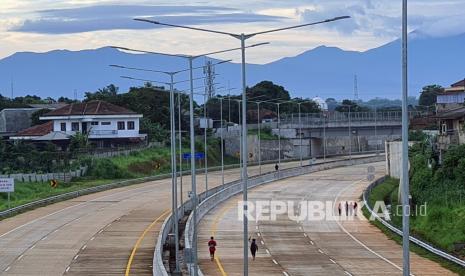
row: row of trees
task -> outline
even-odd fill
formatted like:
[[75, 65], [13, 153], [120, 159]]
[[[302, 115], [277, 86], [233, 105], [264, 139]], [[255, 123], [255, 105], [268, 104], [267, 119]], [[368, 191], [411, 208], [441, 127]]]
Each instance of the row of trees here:
[[[247, 104], [247, 121], [251, 123], [256, 123], [258, 119], [276, 118], [277, 114], [277, 102], [283, 102], [280, 106], [280, 114], [298, 113], [298, 103], [301, 103], [301, 113], [317, 113], [321, 111], [318, 104], [308, 99], [296, 98], [291, 98], [290, 94], [284, 87], [277, 85], [270, 81], [263, 81], [252, 87], [248, 87], [246, 91], [248, 99], [252, 99]], [[241, 95], [228, 95], [210, 99], [207, 103], [207, 116], [215, 120], [220, 120], [220, 98], [223, 98], [223, 119], [230, 122], [239, 123], [239, 112], [242, 108], [238, 101], [242, 100]], [[257, 102], [260, 102], [260, 118], [258, 118], [257, 110], [258, 106]], [[198, 110], [199, 115], [203, 117], [203, 105]]]

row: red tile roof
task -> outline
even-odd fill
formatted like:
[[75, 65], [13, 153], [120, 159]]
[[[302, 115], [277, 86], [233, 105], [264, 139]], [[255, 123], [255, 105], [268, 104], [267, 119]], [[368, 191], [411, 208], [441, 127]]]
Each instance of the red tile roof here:
[[23, 130], [17, 133], [15, 136], [43, 136], [53, 131], [53, 123], [54, 122], [50, 121], [49, 122], [39, 125], [34, 126]]
[[465, 79], [462, 80], [457, 82], [451, 85], [451, 87], [464, 87], [465, 85]]
[[90, 101], [88, 102], [80, 103], [76, 103], [70, 104], [52, 111], [43, 115], [43, 117], [56, 116], [86, 115], [132, 115], [137, 113], [127, 109], [104, 101]]

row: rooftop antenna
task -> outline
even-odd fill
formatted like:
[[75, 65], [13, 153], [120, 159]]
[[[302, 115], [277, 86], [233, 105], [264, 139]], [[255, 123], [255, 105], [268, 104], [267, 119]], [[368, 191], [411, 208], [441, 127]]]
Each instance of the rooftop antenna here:
[[76, 102], [77, 98], [77, 91], [78, 90], [74, 89], [74, 99]]
[[358, 81], [356, 73], [354, 76], [354, 101], [358, 102], [359, 101], [358, 86]]

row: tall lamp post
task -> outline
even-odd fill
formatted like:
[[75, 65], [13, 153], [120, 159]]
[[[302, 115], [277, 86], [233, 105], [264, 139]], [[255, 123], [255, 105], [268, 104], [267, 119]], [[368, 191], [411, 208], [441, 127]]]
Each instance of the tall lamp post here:
[[[174, 57], [183, 58], [188, 60], [189, 68], [190, 89], [189, 100], [190, 124], [190, 141], [191, 163], [191, 182], [192, 200], [193, 204], [192, 209], [193, 220], [196, 221], [197, 215], [197, 207], [198, 203], [197, 194], [196, 180], [195, 151], [195, 142], [194, 119], [193, 115], [194, 113], [193, 99], [194, 97], [194, 90], [193, 61], [198, 58], [216, 54], [228, 52], [238, 50], [242, 48], [235, 48], [217, 51], [212, 52], [198, 55], [186, 55], [170, 54], [158, 52], [138, 50], [124, 47], [117, 47], [113, 46], [113, 48], [129, 51], [152, 54], [169, 56]], [[197, 226], [195, 222], [193, 225], [192, 257], [193, 265], [193, 272], [194, 276], [198, 275], [197, 250]], [[269, 44], [268, 42], [264, 43], [260, 43], [248, 46], [248, 48]]]
[[230, 36], [240, 40], [241, 45], [242, 89], [243, 90], [242, 97], [242, 127], [243, 131], [242, 144], [242, 155], [243, 165], [242, 169], [243, 187], [243, 245], [244, 263], [243, 272], [244, 276], [248, 276], [248, 225], [247, 214], [248, 210], [247, 205], [247, 190], [248, 186], [247, 163], [247, 120], [246, 116], [247, 108], [246, 83], [246, 72], [245, 41], [248, 39], [258, 35], [281, 31], [326, 23], [349, 18], [349, 16], [343, 16], [321, 21], [275, 29], [259, 32], [247, 34], [241, 33], [242, 34], [237, 34], [214, 30], [179, 25], [163, 23], [156, 21], [145, 19], [136, 19], [134, 20], [172, 27], [181, 28], [205, 32], [220, 34]]
[[[174, 90], [174, 75], [177, 73], [160, 71], [158, 72], [163, 73], [167, 73], [170, 77], [170, 82], [168, 83], [165, 82], [151, 81], [169, 85], [170, 89], [170, 131], [171, 165], [171, 170], [172, 192], [172, 205], [173, 223], [173, 227], [175, 235], [175, 256], [176, 266], [175, 271], [176, 273], [180, 272], [179, 247], [178, 227], [177, 196], [177, 185], [176, 150], [176, 139], [175, 135], [176, 131], [175, 123]], [[123, 78], [135, 80], [143, 80], [125, 76], [121, 76]]]
[[401, 176], [402, 188], [402, 195], [403, 215], [402, 219], [403, 223], [403, 276], [410, 276], [409, 236], [409, 189], [408, 166], [408, 51], [408, 30], [407, 19], [408, 15], [407, 10], [408, 7], [407, 0], [402, 0], [402, 172]]

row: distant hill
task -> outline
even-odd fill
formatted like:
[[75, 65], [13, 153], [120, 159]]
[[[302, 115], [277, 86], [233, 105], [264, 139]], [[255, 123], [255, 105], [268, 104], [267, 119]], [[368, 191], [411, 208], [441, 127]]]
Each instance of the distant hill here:
[[[137, 82], [120, 78], [120, 75], [128, 75], [146, 79], [169, 81], [164, 75], [152, 73], [128, 71], [108, 67], [109, 63], [162, 70], [179, 70], [187, 67], [187, 62], [182, 59], [151, 55], [125, 53], [111, 48], [99, 48], [101, 49], [76, 51], [58, 50], [42, 53], [21, 52], [0, 60], [0, 93], [10, 97], [11, 80], [13, 80], [15, 96], [30, 94], [36, 94], [42, 97], [56, 97], [65, 96], [73, 99], [75, 89], [82, 98], [84, 91], [94, 91], [111, 83], [120, 87], [120, 91], [124, 92], [131, 86], [137, 86], [143, 84]], [[249, 65], [247, 83], [252, 85], [262, 80], [270, 80], [285, 87], [293, 96], [312, 97], [317, 95], [323, 98], [332, 97], [339, 99], [353, 97], [354, 75], [357, 73], [359, 97], [366, 100], [374, 97], [399, 98], [401, 74], [400, 40], [396, 40], [380, 47], [363, 52], [345, 51], [338, 48], [321, 46], [292, 57], [288, 57], [263, 65]], [[422, 86], [433, 83], [446, 86], [465, 77], [465, 34], [449, 37], [435, 38], [412, 32], [409, 46], [410, 84], [410, 95], [417, 96]], [[229, 80], [231, 87], [240, 87], [240, 66], [236, 64], [225, 64], [217, 67], [219, 86], [227, 86]], [[198, 59], [196, 66], [203, 65], [205, 59]], [[187, 79], [187, 75], [179, 76], [178, 80]], [[187, 84], [180, 84], [179, 89], [187, 88]], [[201, 79], [195, 86], [202, 86]], [[201, 70], [196, 73], [200, 76]]]

